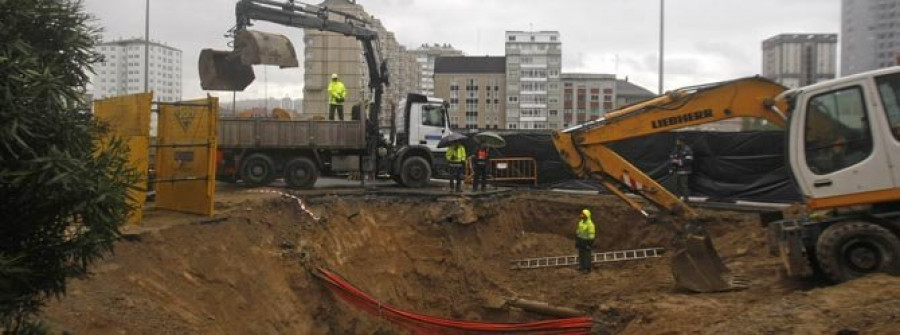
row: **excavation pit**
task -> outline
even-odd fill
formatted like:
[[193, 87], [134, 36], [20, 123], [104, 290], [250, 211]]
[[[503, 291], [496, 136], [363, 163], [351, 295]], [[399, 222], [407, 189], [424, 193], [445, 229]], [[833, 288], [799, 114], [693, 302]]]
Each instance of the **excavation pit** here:
[[50, 306], [45, 317], [56, 327], [82, 334], [127, 332], [131, 333], [376, 334], [406, 333], [403, 329], [354, 308], [337, 298], [311, 273], [317, 266], [329, 269], [381, 302], [410, 312], [457, 320], [497, 323], [529, 322], [556, 318], [503, 305], [507, 299], [519, 298], [582, 311], [594, 319], [594, 333], [769, 332], [836, 332], [843, 329], [888, 331], [900, 311], [896, 277], [874, 276], [835, 287], [812, 287], [807, 283], [779, 277], [779, 260], [768, 255], [764, 232], [752, 214], [700, 211], [727, 266], [753, 280], [749, 290], [716, 294], [691, 294], [674, 289], [669, 269], [669, 252], [663, 258], [602, 265], [586, 276], [571, 268], [511, 270], [510, 259], [574, 254], [574, 225], [582, 208], [592, 209], [598, 229], [597, 251], [659, 247], [670, 248], [673, 235], [661, 226], [647, 224], [639, 215], [613, 198], [524, 191], [477, 198], [449, 195], [386, 196], [358, 195], [308, 197], [309, 209], [326, 220], [315, 221], [292, 200], [274, 195], [236, 195], [220, 197], [218, 220], [199, 220], [171, 213], [151, 212], [139, 237], [121, 241], [112, 257], [95, 267], [92, 276], [71, 283], [67, 298]]

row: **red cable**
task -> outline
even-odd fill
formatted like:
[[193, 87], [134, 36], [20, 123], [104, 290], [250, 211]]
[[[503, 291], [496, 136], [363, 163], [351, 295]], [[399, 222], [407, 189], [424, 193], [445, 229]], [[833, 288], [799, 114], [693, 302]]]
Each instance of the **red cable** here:
[[514, 324], [498, 323], [485, 323], [458, 321], [417, 314], [400, 310], [392, 306], [383, 304], [350, 284], [334, 273], [322, 268], [318, 268], [321, 277], [328, 287], [335, 295], [351, 305], [359, 308], [371, 315], [385, 319], [410, 331], [414, 334], [498, 333], [541, 334], [588, 334], [591, 329], [593, 322], [590, 317], [581, 317]]

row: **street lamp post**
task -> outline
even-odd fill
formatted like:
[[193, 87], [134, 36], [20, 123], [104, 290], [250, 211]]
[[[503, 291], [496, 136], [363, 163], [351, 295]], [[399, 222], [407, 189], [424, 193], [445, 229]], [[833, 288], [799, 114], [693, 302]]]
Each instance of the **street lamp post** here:
[[150, 93], [149, 86], [149, 50], [150, 46], [149, 33], [149, 0], [146, 0], [145, 23], [145, 53], [144, 58], [145, 62], [144, 67], [144, 93]]
[[660, 20], [659, 55], [659, 86], [658, 91], [660, 95], [663, 94], [664, 72], [664, 0], [660, 0]]

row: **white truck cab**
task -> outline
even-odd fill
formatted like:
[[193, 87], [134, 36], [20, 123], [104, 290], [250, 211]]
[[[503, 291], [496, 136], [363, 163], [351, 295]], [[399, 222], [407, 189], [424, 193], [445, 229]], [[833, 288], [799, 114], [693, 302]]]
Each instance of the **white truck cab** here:
[[[438, 144], [443, 137], [451, 132], [448, 113], [448, 106], [444, 100], [419, 94], [410, 93], [400, 104], [395, 112], [393, 128], [395, 132], [394, 138], [390, 140], [394, 149], [390, 160], [394, 166], [390, 169], [393, 178], [399, 183], [406, 186], [419, 187], [428, 180], [422, 180], [426, 174], [429, 178], [433, 175], [444, 176], [448, 171], [445, 156], [446, 148], [437, 148]], [[427, 164], [427, 170], [422, 166]]]
[[859, 74], [805, 87], [788, 93], [793, 95], [795, 107], [790, 119], [790, 161], [802, 192], [814, 202], [844, 204], [853, 199], [866, 203], [868, 198], [877, 197], [900, 187], [900, 113], [900, 66], [887, 69]]

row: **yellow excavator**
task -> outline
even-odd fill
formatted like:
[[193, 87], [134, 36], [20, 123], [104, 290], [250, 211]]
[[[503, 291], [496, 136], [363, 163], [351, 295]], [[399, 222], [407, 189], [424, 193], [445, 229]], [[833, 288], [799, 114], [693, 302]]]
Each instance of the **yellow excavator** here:
[[850, 76], [791, 90], [768, 79], [754, 77], [675, 90], [655, 98], [610, 112], [598, 120], [554, 133], [554, 144], [562, 158], [579, 178], [596, 179], [608, 190], [647, 217], [654, 216], [638, 201], [628, 196], [626, 192], [641, 196], [665, 215], [659, 218], [674, 228], [679, 237], [672, 267], [676, 285], [694, 292], [717, 292], [747, 288], [748, 281], [731, 273], [717, 253], [705, 227], [697, 222], [697, 213], [643, 172], [608, 147], [617, 141], [740, 117], [758, 118], [785, 129], [787, 162], [809, 212], [825, 213], [792, 220], [768, 214], [764, 223], [769, 230], [771, 247], [781, 258], [790, 276], [823, 275], [837, 284], [874, 272], [900, 274], [900, 66]]

